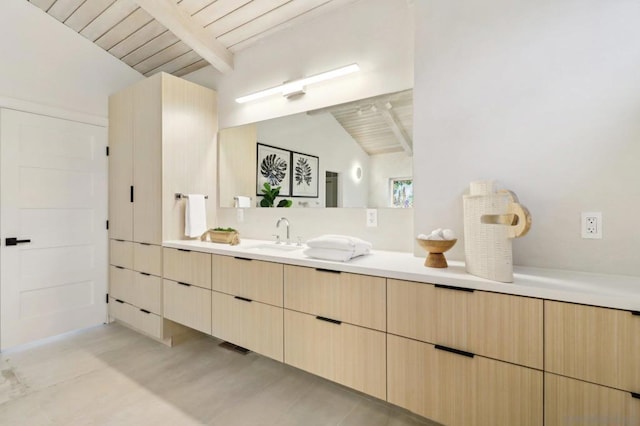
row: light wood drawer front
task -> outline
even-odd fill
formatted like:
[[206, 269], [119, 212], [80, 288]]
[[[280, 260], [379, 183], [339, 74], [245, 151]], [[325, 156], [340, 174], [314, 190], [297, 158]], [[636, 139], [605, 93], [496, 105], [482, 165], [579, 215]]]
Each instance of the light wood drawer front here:
[[628, 311], [549, 301], [545, 301], [545, 370], [562, 375], [568, 376], [628, 391], [640, 393], [640, 317]]
[[139, 243], [134, 243], [134, 270], [147, 273], [158, 276], [162, 276], [162, 246]]
[[164, 279], [163, 282], [163, 311], [164, 317], [178, 323], [205, 333], [211, 334], [211, 291], [191, 285], [183, 285], [176, 282]]
[[133, 303], [134, 305], [159, 315], [162, 313], [162, 278], [153, 275], [149, 275], [145, 273], [135, 272], [134, 277], [135, 297]]
[[282, 362], [283, 358], [283, 309], [258, 302], [242, 300], [213, 290], [212, 295], [212, 334], [216, 337]]
[[493, 426], [498, 425], [541, 426], [543, 422], [543, 372], [532, 369], [476, 356], [472, 358], [438, 349], [433, 345], [388, 334], [387, 342], [388, 346], [388, 401], [428, 418], [449, 426]]
[[284, 309], [285, 337], [285, 363], [382, 399], [386, 399], [386, 366], [385, 333], [344, 323], [336, 324], [320, 320], [313, 316]]
[[163, 266], [164, 278], [193, 285], [204, 288], [211, 289], [211, 255], [207, 253], [203, 253], [192, 251], [185, 251], [177, 249], [167, 248], [163, 248]]
[[247, 259], [243, 259], [226, 256], [212, 255], [212, 289], [231, 295], [243, 297], [277, 306], [283, 306], [283, 264]]
[[131, 270], [122, 268], [123, 267], [110, 266], [109, 273], [109, 295], [116, 299], [118, 299], [129, 303], [133, 303], [136, 297], [135, 285], [134, 280], [135, 273]]
[[346, 273], [338, 273], [310, 268], [284, 265], [284, 293], [285, 307], [294, 310], [330, 318], [357, 325], [384, 331], [386, 330], [386, 287], [384, 278]]
[[435, 342], [435, 320], [436, 314], [435, 297], [435, 289], [434, 285], [387, 279], [387, 332], [427, 342]]
[[152, 313], [144, 312], [141, 309], [127, 303], [117, 301], [113, 298], [110, 298], [109, 308], [111, 317], [116, 319], [140, 331], [158, 339], [162, 339], [162, 318], [159, 316]]
[[539, 369], [543, 369], [543, 300], [537, 299], [478, 291], [470, 292], [435, 286], [436, 302], [435, 343], [489, 357]]
[[586, 425], [613, 425], [628, 426], [640, 424], [640, 399], [634, 399], [630, 393], [549, 373], [545, 373], [545, 426]]
[[110, 248], [109, 246], [110, 258], [110, 264], [116, 266], [120, 266], [129, 269], [133, 269], [133, 243], [129, 241], [124, 241], [111, 239], [109, 242]]

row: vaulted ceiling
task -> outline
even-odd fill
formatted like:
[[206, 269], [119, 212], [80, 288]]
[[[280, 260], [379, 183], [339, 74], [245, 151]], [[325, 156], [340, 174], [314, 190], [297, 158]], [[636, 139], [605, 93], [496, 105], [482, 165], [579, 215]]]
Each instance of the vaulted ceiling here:
[[307, 114], [331, 113], [338, 122], [361, 147], [367, 154], [372, 155], [399, 152], [404, 152], [409, 156], [413, 156], [413, 89], [374, 97], [312, 111]]
[[218, 71], [227, 72], [233, 68], [233, 54], [255, 43], [262, 38], [289, 26], [300, 24], [319, 15], [351, 3], [357, 0], [117, 0], [28, 0], [33, 4], [142, 74], [148, 76], [162, 71], [180, 76], [190, 73], [211, 63]]

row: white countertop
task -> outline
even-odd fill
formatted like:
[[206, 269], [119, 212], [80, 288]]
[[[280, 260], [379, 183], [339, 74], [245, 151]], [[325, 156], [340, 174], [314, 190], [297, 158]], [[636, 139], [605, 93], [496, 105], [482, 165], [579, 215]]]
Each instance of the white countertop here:
[[609, 275], [526, 267], [514, 267], [514, 283], [502, 283], [485, 279], [466, 273], [463, 262], [449, 261], [449, 267], [441, 269], [424, 267], [424, 257], [419, 258], [410, 253], [372, 250], [371, 254], [359, 257], [346, 262], [336, 262], [309, 258], [302, 253], [302, 248], [286, 251], [269, 241], [242, 239], [241, 243], [236, 246], [191, 240], [164, 241], [163, 246], [204, 252], [301, 266], [318, 268], [411, 281], [454, 286], [501, 293], [636, 311], [640, 311], [640, 277]]

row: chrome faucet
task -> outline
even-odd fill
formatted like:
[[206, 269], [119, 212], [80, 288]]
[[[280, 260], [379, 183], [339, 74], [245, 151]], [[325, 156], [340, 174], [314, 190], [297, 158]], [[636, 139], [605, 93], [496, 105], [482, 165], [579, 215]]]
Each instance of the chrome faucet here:
[[285, 222], [286, 226], [286, 244], [290, 244], [290, 225], [288, 219], [287, 220], [284, 216], [277, 221], [276, 227], [279, 228], [281, 222]]

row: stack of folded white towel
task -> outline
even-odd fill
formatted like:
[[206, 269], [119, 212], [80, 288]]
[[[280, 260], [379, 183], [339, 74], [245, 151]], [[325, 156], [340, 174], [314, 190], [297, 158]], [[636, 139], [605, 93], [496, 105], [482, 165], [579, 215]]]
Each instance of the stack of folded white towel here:
[[364, 255], [369, 253], [372, 247], [371, 243], [355, 237], [340, 235], [324, 235], [310, 240], [305, 243], [309, 248], [305, 249], [303, 253], [310, 257], [327, 260], [340, 261], [344, 262], [358, 256]]

